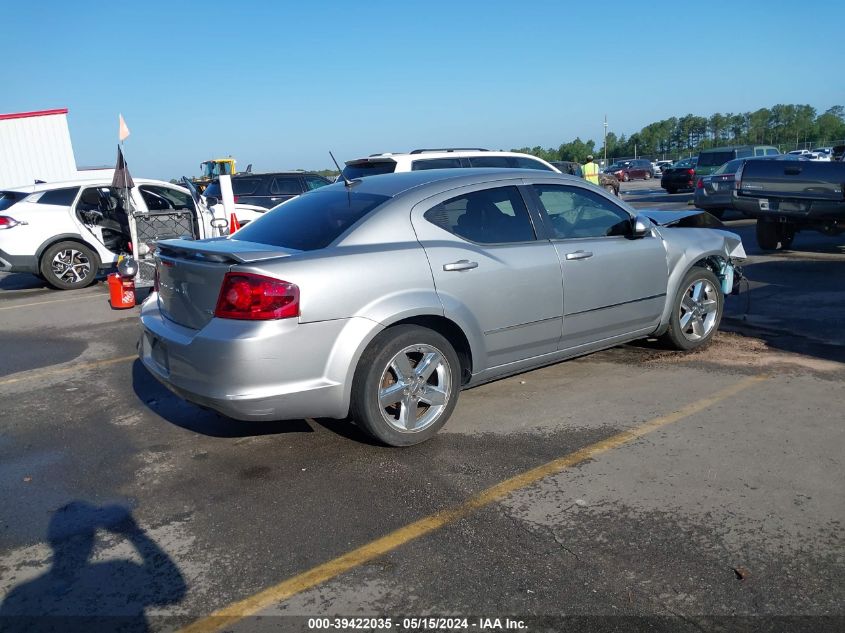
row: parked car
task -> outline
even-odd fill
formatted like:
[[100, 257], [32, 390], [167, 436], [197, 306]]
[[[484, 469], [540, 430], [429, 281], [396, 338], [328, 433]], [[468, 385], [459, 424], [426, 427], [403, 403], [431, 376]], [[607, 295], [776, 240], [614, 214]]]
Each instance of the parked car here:
[[481, 148], [443, 148], [439, 149], [416, 149], [406, 153], [382, 153], [347, 161], [341, 175], [350, 180], [373, 175], [425, 170], [455, 168], [481, 168], [485, 167], [533, 169], [544, 171], [557, 171], [551, 164], [539, 158], [530, 155], [514, 152], [492, 151]]
[[698, 178], [709, 175], [716, 171], [719, 167], [729, 161], [739, 158], [745, 158], [765, 156], [775, 156], [780, 155], [780, 151], [774, 146], [759, 145], [755, 146], [749, 145], [741, 146], [728, 146], [703, 150], [699, 153], [697, 163], [695, 167], [695, 176]]
[[632, 159], [615, 162], [603, 170], [606, 173], [612, 175], [621, 181], [626, 182], [632, 179], [643, 179], [647, 180], [654, 177], [654, 172], [650, 161], [643, 159]]
[[842, 234], [845, 230], [845, 163], [810, 161], [793, 162], [748, 160], [738, 171], [732, 201], [734, 207], [747, 215], [757, 218], [756, 235], [758, 245], [764, 250], [790, 249], [796, 233], [805, 230], [813, 230], [832, 235]]
[[[568, 161], [553, 161], [549, 163], [562, 173], [573, 175], [583, 178], [583, 169], [580, 163]], [[603, 172], [599, 172], [599, 186], [611, 193], [617, 196], [619, 195], [620, 185], [619, 180], [614, 176]]]
[[691, 350], [708, 344], [718, 327], [723, 310], [723, 290], [730, 291], [734, 260], [745, 257], [740, 238], [724, 230], [669, 227], [709, 216], [698, 211], [650, 212], [655, 221], [577, 177], [536, 170], [446, 169], [367, 177], [310, 192], [265, 215], [228, 238], [195, 242], [169, 239], [159, 245], [158, 288], [142, 306], [139, 354], [143, 365], [172, 391], [191, 401], [241, 420], [276, 420], [309, 417], [346, 418], [349, 414], [359, 427], [387, 445], [406, 446], [425, 441], [446, 423], [457, 402], [460, 390], [508, 375], [643, 337], [660, 336], [678, 349]]
[[692, 190], [695, 186], [695, 169], [697, 161], [697, 157], [692, 157], [680, 160], [670, 167], [663, 169], [661, 179], [661, 187], [670, 194], [674, 194], [682, 190]]
[[673, 165], [673, 161], [669, 160], [659, 160], [654, 164], [660, 169], [661, 173], [665, 169], [669, 168]]
[[[39, 276], [56, 289], [82, 288], [93, 283], [99, 271], [111, 267], [121, 253], [128, 252], [131, 239], [129, 218], [119, 191], [111, 187], [111, 180], [75, 180], [64, 182], [42, 183], [0, 191], [0, 270], [8, 272], [28, 272]], [[188, 189], [157, 180], [135, 179], [135, 187], [131, 192], [132, 208], [142, 214], [138, 229], [144, 253], [134, 253], [138, 259], [150, 254], [154, 240], [189, 235], [195, 238], [204, 238], [212, 235], [211, 227], [212, 213], [195, 201]]]
[[[735, 175], [750, 158], [740, 158], [728, 162], [721, 166], [711, 175], [698, 178], [694, 192], [694, 205], [709, 212], [718, 218], [722, 218], [726, 210], [733, 208], [732, 201], [732, 196], [735, 185]], [[804, 156], [787, 154], [775, 156], [761, 157], [755, 160], [804, 161], [808, 159]]]
[[[331, 184], [329, 179], [314, 173], [293, 171], [258, 174], [253, 173], [232, 176], [232, 185], [235, 202], [239, 204], [255, 206], [270, 209], [285, 201], [312, 190]], [[215, 180], [202, 193], [208, 198], [222, 199], [219, 181]]]
[[789, 155], [802, 156], [809, 156], [813, 154], [814, 153], [807, 149], [799, 149], [797, 150], [793, 150], [788, 152]]

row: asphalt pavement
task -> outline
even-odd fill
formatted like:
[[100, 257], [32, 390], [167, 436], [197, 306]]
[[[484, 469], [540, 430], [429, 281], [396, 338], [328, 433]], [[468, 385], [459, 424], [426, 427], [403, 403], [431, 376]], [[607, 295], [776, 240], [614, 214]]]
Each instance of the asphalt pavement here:
[[[435, 630], [619, 631], [840, 631], [845, 629], [845, 505], [843, 460], [845, 239], [800, 233], [789, 253], [764, 254], [755, 247], [753, 222], [728, 215], [727, 226], [741, 235], [749, 254], [742, 294], [729, 299], [723, 330], [707, 350], [681, 355], [645, 340], [464, 391], [452, 419], [436, 438], [415, 448], [391, 449], [374, 445], [349, 422], [313, 419], [278, 423], [239, 423], [181, 401], [160, 386], [134, 359], [138, 310], [110, 311], [104, 284], [80, 291], [52, 292], [32, 276], [0, 274], [0, 629], [27, 630], [34, 622], [8, 614], [50, 614], [34, 623], [63, 630], [268, 630], [388, 630]], [[624, 184], [622, 198], [637, 207], [687, 208], [688, 194], [666, 195], [651, 181]]]

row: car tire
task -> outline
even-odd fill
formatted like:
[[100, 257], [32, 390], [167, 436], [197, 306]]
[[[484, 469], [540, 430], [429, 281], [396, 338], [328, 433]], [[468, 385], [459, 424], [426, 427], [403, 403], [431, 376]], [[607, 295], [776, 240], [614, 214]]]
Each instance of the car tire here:
[[353, 421], [363, 430], [381, 443], [396, 447], [411, 446], [428, 440], [439, 431], [451, 415], [456, 405], [461, 386], [461, 373], [460, 362], [453, 347], [445, 337], [430, 329], [414, 325], [400, 325], [383, 330], [366, 348], [357, 366], [353, 380], [350, 410]]
[[628, 182], [630, 179], [628, 173], [623, 173], [622, 176], [622, 181], [624, 182]]
[[685, 275], [672, 301], [669, 326], [661, 340], [676, 350], [689, 351], [702, 348], [710, 343], [718, 328], [723, 314], [724, 300], [719, 279], [710, 269], [695, 266]]
[[646, 172], [644, 176], [645, 181], [646, 180], [650, 180], [652, 178], [652, 174], [650, 172]]
[[613, 195], [618, 195], [615, 189], [612, 185], [605, 185], [604, 188], [607, 192]]
[[100, 261], [95, 251], [80, 242], [64, 241], [53, 245], [46, 249], [42, 255], [39, 266], [41, 274], [47, 283], [58, 290], [67, 290], [87, 287], [93, 283], [99, 271]]

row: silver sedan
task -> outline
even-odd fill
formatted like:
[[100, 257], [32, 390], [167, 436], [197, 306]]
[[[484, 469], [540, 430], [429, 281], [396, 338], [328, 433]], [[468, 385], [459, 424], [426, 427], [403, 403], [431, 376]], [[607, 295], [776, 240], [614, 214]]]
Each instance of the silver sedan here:
[[328, 186], [306, 194], [263, 216], [229, 237], [200, 241], [167, 240], [158, 245], [156, 289], [142, 306], [140, 360], [163, 384], [186, 399], [239, 420], [277, 420], [310, 417], [350, 418], [379, 441], [396, 446], [414, 445], [433, 436], [449, 419], [461, 390], [505, 376], [640, 338], [658, 336], [682, 351], [709, 343], [721, 320], [724, 296], [735, 284], [734, 260], [746, 257], [739, 236], [724, 230], [714, 217], [694, 211], [638, 214], [617, 198], [579, 178], [546, 172], [500, 169], [446, 169], [377, 176]]

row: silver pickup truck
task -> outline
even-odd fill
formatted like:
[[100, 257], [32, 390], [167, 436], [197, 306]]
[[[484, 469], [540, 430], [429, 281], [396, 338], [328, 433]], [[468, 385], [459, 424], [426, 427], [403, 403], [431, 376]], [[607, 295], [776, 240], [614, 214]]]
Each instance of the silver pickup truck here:
[[830, 235], [845, 233], [845, 162], [758, 160], [747, 161], [736, 174], [732, 200], [734, 208], [751, 217], [757, 218], [756, 236], [759, 247], [766, 250], [786, 249], [790, 247], [796, 233], [802, 230], [814, 230]]

